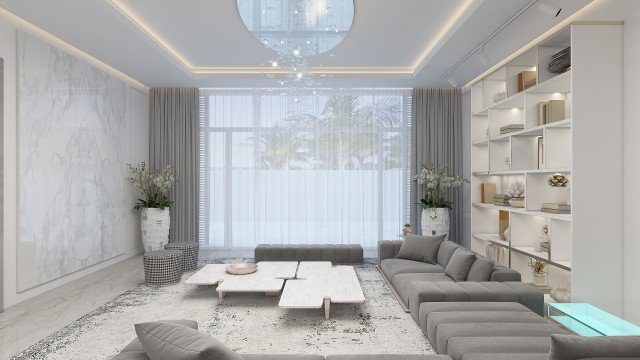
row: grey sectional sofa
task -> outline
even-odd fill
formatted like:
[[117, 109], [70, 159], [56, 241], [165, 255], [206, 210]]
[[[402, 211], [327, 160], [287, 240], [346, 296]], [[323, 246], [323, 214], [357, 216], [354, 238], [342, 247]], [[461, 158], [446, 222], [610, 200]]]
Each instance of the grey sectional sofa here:
[[[518, 272], [500, 264], [494, 263], [489, 275], [481, 281], [457, 281], [445, 274], [445, 270], [454, 253], [459, 249], [468, 251], [461, 246], [451, 241], [443, 241], [438, 249], [437, 260], [435, 264], [411, 260], [396, 258], [400, 250], [403, 241], [380, 241], [378, 246], [379, 258], [379, 267], [417, 323], [419, 316], [419, 307], [422, 302], [471, 301], [494, 302], [520, 302], [539, 315], [543, 315], [544, 305], [543, 294], [530, 286], [521, 282], [521, 276]], [[489, 261], [479, 256], [475, 261]], [[471, 272], [475, 270], [472, 264]]]

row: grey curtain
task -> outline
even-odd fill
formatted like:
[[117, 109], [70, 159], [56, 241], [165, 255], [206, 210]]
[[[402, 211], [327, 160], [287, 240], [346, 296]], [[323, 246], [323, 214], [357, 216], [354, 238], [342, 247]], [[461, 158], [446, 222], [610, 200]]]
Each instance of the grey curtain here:
[[[419, 204], [423, 194], [423, 188], [412, 179], [421, 169], [421, 162], [439, 165], [446, 165], [452, 174], [462, 176], [462, 91], [457, 88], [415, 88], [412, 94], [412, 121], [411, 162], [410, 166], [412, 182], [410, 190], [411, 210], [410, 219], [413, 229], [420, 229], [420, 219], [422, 209]], [[447, 197], [454, 202], [454, 209], [451, 213], [451, 227], [449, 239], [461, 243], [459, 237], [462, 221], [463, 209], [462, 188], [457, 191], [450, 191]]]
[[195, 88], [155, 88], [150, 90], [150, 131], [149, 152], [150, 166], [155, 169], [168, 165], [174, 165], [176, 176], [179, 180], [174, 186], [171, 192], [171, 199], [175, 201], [171, 208], [170, 242], [189, 241], [198, 241], [197, 227], [198, 197], [198, 148], [199, 90]]

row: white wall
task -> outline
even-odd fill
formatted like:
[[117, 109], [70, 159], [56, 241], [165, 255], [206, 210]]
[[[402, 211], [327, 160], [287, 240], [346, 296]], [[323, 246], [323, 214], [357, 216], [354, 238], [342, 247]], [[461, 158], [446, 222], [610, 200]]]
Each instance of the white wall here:
[[[139, 238], [138, 214], [131, 210], [126, 219], [127, 235], [118, 240], [118, 247], [124, 254], [117, 257], [19, 293], [16, 286], [17, 256], [17, 216], [18, 211], [17, 186], [17, 137], [16, 63], [16, 33], [17, 29], [42, 37], [42, 31], [0, 14], [0, 57], [4, 58], [5, 64], [4, 89], [5, 94], [4, 121], [4, 215], [4, 308], [9, 307], [50, 290], [126, 259], [142, 252], [142, 247]], [[132, 131], [129, 162], [148, 160], [148, 95], [132, 87], [130, 95], [129, 119]], [[98, 68], [105, 69], [104, 64], [93, 62], [88, 56], [82, 59], [88, 61]], [[136, 198], [132, 192], [130, 196], [131, 208]], [[48, 42], [53, 38], [42, 38]], [[73, 51], [78, 49], [64, 48]]]

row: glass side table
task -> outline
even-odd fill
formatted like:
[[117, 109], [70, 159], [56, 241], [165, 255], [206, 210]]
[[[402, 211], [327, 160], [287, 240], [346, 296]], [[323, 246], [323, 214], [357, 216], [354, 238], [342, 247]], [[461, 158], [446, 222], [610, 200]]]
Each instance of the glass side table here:
[[586, 303], [550, 303], [548, 306], [548, 314], [549, 318], [560, 325], [577, 334], [583, 336], [640, 336], [640, 327], [604, 311], [596, 307]]

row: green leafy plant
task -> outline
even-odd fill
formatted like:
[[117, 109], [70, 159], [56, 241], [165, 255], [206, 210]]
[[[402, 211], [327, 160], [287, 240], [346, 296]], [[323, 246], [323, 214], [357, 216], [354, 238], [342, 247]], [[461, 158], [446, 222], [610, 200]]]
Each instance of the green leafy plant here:
[[134, 207], [137, 210], [141, 208], [158, 208], [163, 210], [174, 203], [169, 198], [168, 194], [173, 184], [178, 181], [173, 174], [173, 166], [168, 165], [160, 169], [149, 169], [145, 161], [134, 167], [130, 164], [127, 164], [131, 173], [131, 177], [127, 178], [135, 187], [141, 191], [143, 197], [138, 199], [138, 201]]
[[465, 182], [470, 182], [457, 176], [452, 176], [448, 174], [446, 166], [438, 166], [422, 163], [421, 173], [413, 178], [420, 184], [424, 186], [424, 195], [420, 203], [423, 208], [444, 208], [453, 209], [453, 202], [445, 198], [445, 193], [450, 189], [457, 189]]

